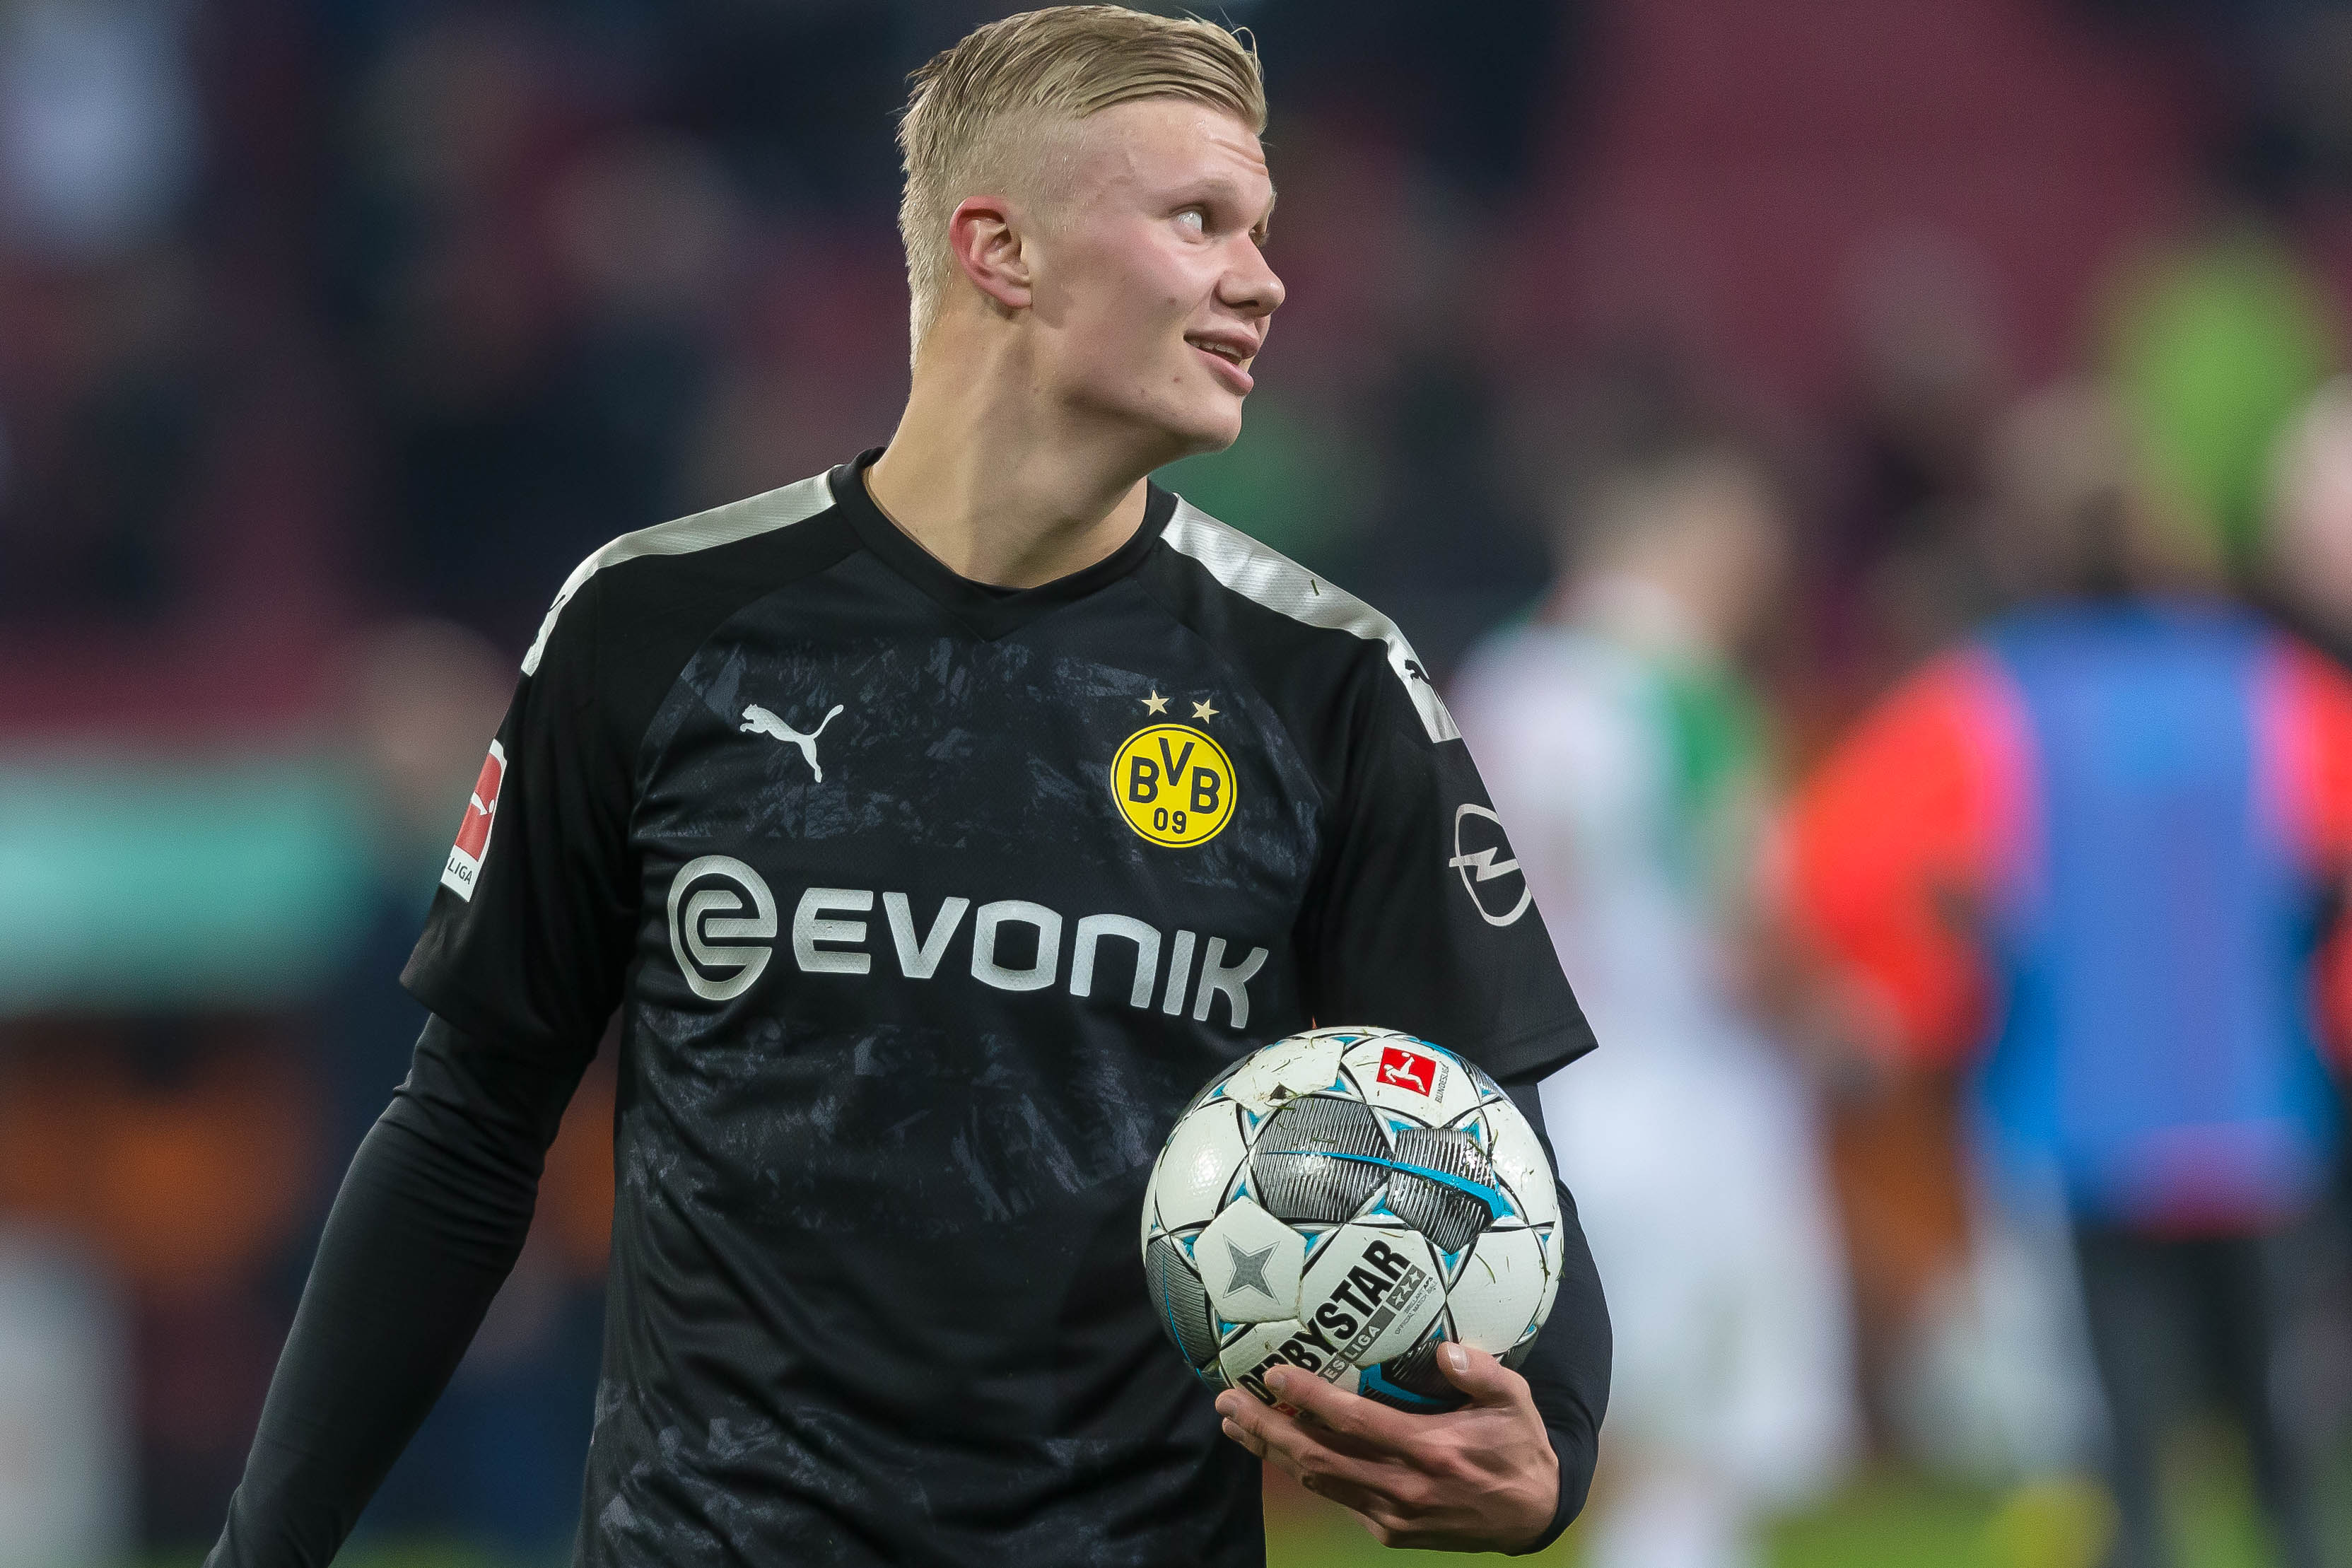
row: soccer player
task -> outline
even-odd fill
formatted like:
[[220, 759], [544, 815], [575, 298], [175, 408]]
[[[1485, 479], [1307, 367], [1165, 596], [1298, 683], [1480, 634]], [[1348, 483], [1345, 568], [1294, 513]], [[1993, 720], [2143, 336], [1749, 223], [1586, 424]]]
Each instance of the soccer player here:
[[1282, 1368], [1276, 1409], [1235, 1390], [1213, 1399], [1159, 1335], [1135, 1246], [1143, 1183], [1164, 1132], [1204, 1079], [1253, 1047], [1321, 1020], [1394, 1026], [1461, 1048], [1520, 1094], [1592, 1044], [1451, 719], [1397, 628], [1368, 605], [1146, 482], [1160, 464], [1231, 443], [1281, 286], [1261, 252], [1272, 204], [1255, 57], [1216, 26], [1091, 5], [1028, 13], [982, 27], [919, 70], [902, 127], [915, 374], [890, 445], [774, 492], [614, 540], [572, 574], [530, 647], [404, 981], [433, 1012], [406, 1082], [355, 1160], [331, 1215], [214, 1565], [324, 1564], [451, 1371], [525, 1237], [542, 1151], [613, 1011], [623, 1016], [609, 1325], [575, 1558], [587, 1564], [1260, 1563], [1259, 1457], [1284, 1466], [1395, 1542], [1521, 1551], [1555, 1537], [1585, 1498], [1607, 1386], [1608, 1322], [1580, 1231], [1563, 1224], [1555, 1310], [1517, 1371], [1474, 1351], [1438, 1358], [1470, 1402], [1452, 1414], [1411, 1416]]

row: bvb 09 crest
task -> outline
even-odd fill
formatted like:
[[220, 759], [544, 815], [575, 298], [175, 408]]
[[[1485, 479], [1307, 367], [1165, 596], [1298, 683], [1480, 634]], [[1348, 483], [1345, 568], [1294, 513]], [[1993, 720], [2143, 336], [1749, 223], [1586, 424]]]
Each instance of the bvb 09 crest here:
[[1174, 847], [1196, 846], [1213, 837], [1227, 824], [1234, 806], [1234, 777], [1229, 756], [1206, 733], [1183, 724], [1149, 725], [1126, 740], [1115, 755], [1110, 771], [1111, 789], [1128, 823], [1139, 836], [1155, 844]]

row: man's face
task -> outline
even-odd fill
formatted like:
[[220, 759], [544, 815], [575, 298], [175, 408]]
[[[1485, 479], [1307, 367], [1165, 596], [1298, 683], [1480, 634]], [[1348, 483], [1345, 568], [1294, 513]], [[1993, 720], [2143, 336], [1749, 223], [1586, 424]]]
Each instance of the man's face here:
[[1037, 242], [1033, 315], [1047, 334], [1047, 372], [1063, 399], [1086, 413], [1147, 427], [1163, 437], [1170, 458], [1226, 447], [1240, 433], [1243, 400], [1253, 384], [1249, 370], [1285, 290], [1261, 253], [1275, 194], [1258, 140], [1241, 121], [1207, 105], [1170, 98], [1122, 104], [1085, 120], [1069, 133], [1075, 163], [1063, 196]]

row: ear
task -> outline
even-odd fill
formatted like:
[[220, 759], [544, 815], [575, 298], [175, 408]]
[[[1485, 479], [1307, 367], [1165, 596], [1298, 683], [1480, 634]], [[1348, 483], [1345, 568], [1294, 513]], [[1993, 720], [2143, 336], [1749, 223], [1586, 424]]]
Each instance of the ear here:
[[952, 213], [949, 226], [950, 248], [965, 277], [1001, 310], [1008, 312], [1027, 309], [1033, 302], [1034, 293], [1028, 254], [1012, 206], [1003, 197], [983, 196], [967, 197]]

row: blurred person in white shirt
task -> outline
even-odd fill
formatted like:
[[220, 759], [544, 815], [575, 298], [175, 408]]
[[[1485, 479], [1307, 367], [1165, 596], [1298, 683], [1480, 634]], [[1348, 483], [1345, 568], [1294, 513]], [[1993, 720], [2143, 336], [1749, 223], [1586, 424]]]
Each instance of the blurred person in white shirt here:
[[1577, 1195], [1619, 1330], [1609, 1440], [1586, 1536], [1591, 1568], [1735, 1568], [1761, 1562], [1762, 1520], [1814, 1498], [1840, 1477], [1854, 1439], [1850, 1335], [1841, 1258], [1806, 1082], [1743, 1003], [1758, 834], [1768, 801], [1759, 710], [1734, 662], [1780, 586], [1786, 545], [1779, 502], [1759, 467], [1730, 445], [1691, 438], [1614, 457], [1563, 508], [1559, 579], [1530, 620], [1495, 635], [1475, 652], [1450, 698], [1570, 978], [1607, 1047], [1542, 1089], [1563, 1178]]

